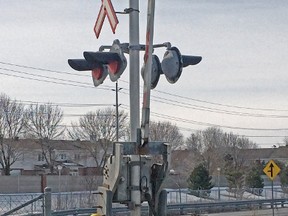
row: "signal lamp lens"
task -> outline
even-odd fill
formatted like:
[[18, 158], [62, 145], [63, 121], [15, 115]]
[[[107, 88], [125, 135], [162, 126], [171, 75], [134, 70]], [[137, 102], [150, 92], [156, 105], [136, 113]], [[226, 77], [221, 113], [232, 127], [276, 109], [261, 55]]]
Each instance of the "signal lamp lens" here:
[[104, 71], [100, 68], [97, 68], [92, 70], [92, 75], [93, 79], [99, 80], [100, 79], [101, 79], [103, 72]]
[[110, 63], [109, 61], [108, 68], [109, 72], [110, 72], [115, 75], [118, 71], [119, 69], [119, 62], [117, 61], [111, 61]]

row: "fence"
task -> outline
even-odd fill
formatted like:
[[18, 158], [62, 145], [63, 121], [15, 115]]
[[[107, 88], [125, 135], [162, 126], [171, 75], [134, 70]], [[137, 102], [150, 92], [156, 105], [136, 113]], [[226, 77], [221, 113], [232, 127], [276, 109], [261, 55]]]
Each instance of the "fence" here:
[[[96, 195], [91, 192], [73, 192], [51, 193], [51, 189], [45, 192], [45, 196], [42, 194], [0, 194], [0, 215], [4, 216], [7, 215], [28, 215], [37, 214], [42, 215], [47, 210], [46, 215], [66, 215], [72, 212], [76, 215], [85, 212], [86, 214], [95, 212], [95, 207], [97, 204]], [[168, 190], [167, 201], [169, 211], [179, 211], [203, 208], [211, 208], [219, 206], [223, 209], [225, 205], [246, 206], [254, 204], [257, 208], [261, 205], [271, 206], [271, 201], [272, 193], [271, 188], [264, 188], [260, 196], [258, 195], [249, 193], [244, 191], [241, 196], [233, 191], [229, 191], [225, 188], [215, 188], [210, 191], [192, 191], [193, 194], [202, 195], [197, 197], [190, 194], [191, 192], [186, 189]], [[274, 198], [280, 203], [278, 207], [287, 207], [288, 195], [279, 188], [274, 188]], [[115, 208], [115, 211], [128, 212], [127, 208]], [[15, 209], [20, 206], [24, 208]], [[145, 210], [145, 203], [143, 206]], [[14, 208], [15, 211], [11, 212]]]
[[[96, 190], [101, 183], [103, 178], [102, 176], [77, 176], [61, 175], [63, 176], [55, 175], [46, 175], [46, 185], [54, 190], [51, 192], [73, 191], [77, 191]], [[42, 188], [41, 190], [42, 185], [41, 176], [1, 176], [0, 181], [0, 192], [4, 194], [21, 193], [42, 193]]]
[[29, 194], [0, 194], [0, 216], [11, 215], [35, 215], [39, 214], [43, 215], [45, 211], [55, 212], [64, 210], [73, 209], [81, 209], [90, 208], [96, 205], [96, 195], [91, 192], [73, 192], [51, 193], [51, 188], [46, 188], [44, 194], [39, 193]]
[[90, 208], [97, 205], [96, 204], [97, 200], [96, 199], [96, 194], [95, 194], [91, 192], [67, 192], [63, 193], [52, 193], [51, 196], [51, 208], [56, 211], [59, 210], [77, 209], [84, 208]]
[[25, 214], [29, 213], [30, 214], [43, 213], [43, 205], [44, 207], [43, 200], [43, 194], [11, 194], [7, 195], [0, 195], [0, 212], [1, 216], [12, 215], [17, 214], [17, 215], [21, 214]]

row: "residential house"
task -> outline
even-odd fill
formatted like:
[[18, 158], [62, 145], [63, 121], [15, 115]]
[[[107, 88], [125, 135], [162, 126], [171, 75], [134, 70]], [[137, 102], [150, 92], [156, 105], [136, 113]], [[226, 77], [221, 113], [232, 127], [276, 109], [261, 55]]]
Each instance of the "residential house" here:
[[95, 144], [88, 141], [82, 141], [78, 140], [74, 141], [68, 140], [45, 140], [29, 139], [5, 140], [4, 138], [4, 143], [6, 142], [13, 146], [20, 155], [18, 159], [11, 167], [11, 175], [31, 175], [50, 174], [50, 171], [46, 161], [43, 152], [44, 148], [46, 152], [49, 149], [51, 155], [52, 155], [54, 167], [53, 167], [56, 174], [60, 172], [64, 175], [86, 175], [95, 172], [99, 173], [99, 168], [97, 169], [96, 161], [92, 156], [87, 147]]

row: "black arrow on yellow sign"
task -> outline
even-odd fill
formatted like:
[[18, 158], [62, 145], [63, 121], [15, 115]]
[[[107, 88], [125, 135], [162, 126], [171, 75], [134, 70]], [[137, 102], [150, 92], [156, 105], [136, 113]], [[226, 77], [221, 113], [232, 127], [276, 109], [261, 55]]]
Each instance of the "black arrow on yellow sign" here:
[[270, 172], [270, 175], [272, 179], [273, 177], [273, 169], [274, 167], [273, 162], [272, 164], [271, 162], [269, 168], [271, 169], [266, 172]]

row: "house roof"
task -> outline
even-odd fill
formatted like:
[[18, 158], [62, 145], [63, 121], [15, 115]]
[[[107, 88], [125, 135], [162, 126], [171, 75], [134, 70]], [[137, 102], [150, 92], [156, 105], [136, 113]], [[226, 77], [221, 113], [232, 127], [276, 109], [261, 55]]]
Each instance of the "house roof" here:
[[[49, 146], [57, 150], [77, 150], [86, 149], [87, 145], [91, 145], [93, 144], [89, 141], [67, 140], [49, 140]], [[32, 150], [36, 150], [41, 148], [41, 144], [41, 140], [37, 139], [19, 139], [15, 140], [5, 139], [4, 142], [9, 142], [9, 144], [13, 145], [17, 145], [17, 147], [23, 148], [27, 148]], [[44, 139], [42, 142], [45, 142]]]
[[279, 160], [288, 158], [288, 147], [286, 146], [281, 146], [277, 148], [270, 148], [252, 149], [241, 149], [240, 153], [242, 156], [244, 158], [248, 160], [265, 160], [272, 159], [276, 160], [277, 159]]

